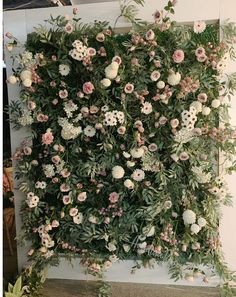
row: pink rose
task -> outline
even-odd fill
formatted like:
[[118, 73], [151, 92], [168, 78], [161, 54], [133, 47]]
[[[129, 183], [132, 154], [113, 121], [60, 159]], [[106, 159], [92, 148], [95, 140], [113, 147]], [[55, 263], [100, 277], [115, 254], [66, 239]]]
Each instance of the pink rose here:
[[116, 203], [119, 199], [119, 194], [117, 192], [113, 192], [111, 193], [110, 193], [109, 197], [109, 201], [112, 203]]
[[175, 63], [179, 63], [183, 62], [185, 56], [183, 50], [176, 50], [173, 55], [172, 57]]
[[125, 93], [127, 93], [128, 94], [133, 92], [134, 88], [133, 84], [129, 83], [127, 83], [124, 88]]
[[42, 136], [42, 143], [48, 145], [49, 145], [53, 142], [54, 138], [54, 137], [51, 131], [49, 130], [44, 134]]
[[90, 82], [85, 82], [83, 85], [83, 92], [86, 94], [92, 94], [94, 90], [94, 85]]

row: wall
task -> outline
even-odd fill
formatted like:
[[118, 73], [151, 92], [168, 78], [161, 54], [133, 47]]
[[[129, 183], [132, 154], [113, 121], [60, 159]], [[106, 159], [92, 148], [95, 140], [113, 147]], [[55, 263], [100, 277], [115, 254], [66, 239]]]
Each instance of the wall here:
[[[222, 20], [229, 17], [236, 21], [236, 0], [179, 0], [174, 18], [178, 22], [191, 22], [195, 20]], [[54, 16], [61, 14], [72, 14], [72, 7], [58, 7], [54, 8], [36, 9], [7, 12], [4, 13], [4, 32], [10, 32], [24, 43], [27, 33], [31, 32], [34, 26], [43, 22], [43, 20], [49, 18], [50, 14]], [[107, 276], [108, 280], [114, 281], [154, 283], [171, 284], [175, 283], [168, 278], [166, 266], [160, 267], [156, 267], [154, 271], [146, 269], [139, 270], [135, 275], [131, 275], [130, 272], [132, 265], [132, 261], [126, 261], [114, 265]], [[236, 188], [233, 181], [236, 175], [227, 178], [230, 184], [230, 189], [234, 196], [235, 204], [233, 208], [229, 209], [223, 208], [223, 217], [220, 226], [220, 231], [223, 243], [223, 248], [227, 259], [232, 269], [236, 269], [236, 253], [231, 252], [236, 250], [236, 240], [232, 240], [232, 235], [236, 227], [235, 213], [236, 211]], [[80, 15], [83, 22], [90, 22], [96, 19], [101, 20], [106, 20], [113, 24], [115, 19], [119, 12], [118, 2], [105, 2], [107, 3], [85, 4], [78, 6]], [[51, 268], [47, 277], [54, 278], [83, 279], [87, 279], [87, 276], [83, 275], [82, 270], [78, 260], [74, 262], [74, 268], [62, 260], [60, 266], [56, 268]], [[148, 21], [152, 21], [152, 14], [156, 9], [160, 9], [165, 6], [166, 0], [158, 1], [158, 6], [155, 0], [147, 0], [146, 6], [140, 9], [139, 17]], [[13, 153], [23, 137], [23, 135], [27, 135], [27, 131], [17, 131], [12, 130], [11, 136], [12, 146]], [[17, 190], [15, 194], [16, 200], [16, 215], [17, 233], [19, 234], [21, 224], [19, 214], [20, 205], [22, 196]], [[26, 263], [26, 249], [18, 246], [18, 265], [20, 270]], [[13, 100], [18, 97], [19, 89], [15, 86], [11, 86], [8, 91], [10, 100]], [[6, 58], [8, 77], [11, 73], [11, 63], [9, 54], [6, 54]], [[118, 27], [127, 27], [127, 23], [123, 20], [119, 20]], [[231, 113], [234, 114], [234, 124], [236, 121], [236, 102], [235, 102]], [[230, 71], [236, 71], [236, 64], [230, 65]], [[208, 285], [216, 285], [219, 280], [215, 279]], [[182, 281], [177, 284], [190, 284], [185, 281]], [[198, 282], [193, 285], [202, 285]]]

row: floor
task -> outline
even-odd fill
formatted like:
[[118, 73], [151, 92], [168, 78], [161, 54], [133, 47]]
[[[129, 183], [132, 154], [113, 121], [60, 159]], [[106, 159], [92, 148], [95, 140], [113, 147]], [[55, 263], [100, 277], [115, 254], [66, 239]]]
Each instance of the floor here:
[[[176, 286], [160, 285], [146, 284], [121, 283], [111, 283], [112, 287], [112, 297], [220, 297], [218, 289], [214, 288], [204, 288], [196, 287]], [[46, 281], [43, 291], [43, 297], [54, 297], [58, 296], [63, 297], [96, 297], [96, 283], [89, 281], [60, 280], [55, 279], [53, 280], [51, 279]]]

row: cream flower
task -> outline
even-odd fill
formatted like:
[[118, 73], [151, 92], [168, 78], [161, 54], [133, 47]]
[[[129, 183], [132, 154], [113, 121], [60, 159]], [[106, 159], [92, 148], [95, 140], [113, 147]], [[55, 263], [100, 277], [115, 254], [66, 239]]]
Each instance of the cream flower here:
[[190, 229], [192, 233], [193, 234], [197, 234], [200, 230], [201, 229], [199, 225], [194, 223], [194, 224], [191, 225]]
[[163, 81], [159, 81], [157, 84], [157, 88], [159, 89], [163, 89], [165, 86], [165, 82]]
[[141, 108], [141, 112], [147, 115], [151, 113], [153, 111], [152, 104], [148, 102], [144, 102], [142, 107]]
[[17, 83], [17, 77], [13, 75], [12, 75], [10, 76], [9, 76], [7, 81], [9, 82], [7, 83], [13, 84], [13, 85]]
[[102, 79], [100, 82], [102, 85], [102, 86], [106, 88], [110, 86], [111, 84], [111, 80], [107, 78]]
[[189, 209], [184, 211], [182, 216], [184, 221], [185, 226], [186, 225], [190, 224], [194, 224], [196, 221], [196, 214], [191, 210]]
[[77, 199], [79, 202], [82, 202], [86, 200], [87, 198], [87, 193], [86, 192], [82, 192], [78, 194]]
[[124, 186], [129, 189], [134, 189], [134, 184], [130, 179], [126, 179], [124, 182]]
[[59, 73], [63, 76], [67, 76], [68, 75], [70, 71], [70, 67], [68, 65], [64, 64], [60, 64], [59, 67]]
[[134, 148], [130, 150], [130, 153], [133, 158], [140, 158], [144, 155], [144, 151], [143, 148], [139, 147], [141, 148]]
[[210, 114], [211, 110], [209, 107], [203, 107], [202, 110], [202, 114], [206, 116]]
[[160, 77], [160, 72], [156, 70], [152, 72], [150, 76], [150, 79], [153, 81], [157, 81]]
[[87, 126], [86, 126], [84, 130], [83, 130], [85, 135], [89, 137], [91, 137], [95, 136], [96, 132], [96, 129], [93, 127], [89, 125]]
[[181, 76], [179, 72], [171, 72], [168, 77], [167, 80], [168, 83], [172, 86], [178, 85], [181, 79]]
[[205, 219], [206, 218], [201, 217], [199, 218], [198, 218], [197, 222], [198, 224], [201, 228], [205, 226], [206, 226], [207, 222]]
[[215, 99], [211, 102], [211, 106], [214, 108], [218, 108], [220, 106], [221, 102], [219, 99]]
[[118, 179], [124, 178], [123, 177], [125, 173], [124, 169], [123, 168], [123, 167], [117, 165], [113, 167], [112, 170], [112, 174], [113, 178]]
[[83, 214], [80, 212], [79, 211], [77, 215], [73, 217], [73, 222], [76, 224], [81, 224], [83, 221]]

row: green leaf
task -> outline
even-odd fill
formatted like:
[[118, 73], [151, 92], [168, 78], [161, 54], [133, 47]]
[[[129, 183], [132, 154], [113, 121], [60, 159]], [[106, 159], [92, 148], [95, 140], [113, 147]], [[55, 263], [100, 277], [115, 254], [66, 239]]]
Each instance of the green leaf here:
[[12, 292], [13, 288], [13, 286], [10, 282], [8, 285], [8, 291], [11, 292]]
[[20, 276], [17, 280], [13, 288], [13, 293], [16, 294], [20, 293], [21, 292], [22, 284], [22, 277]]

